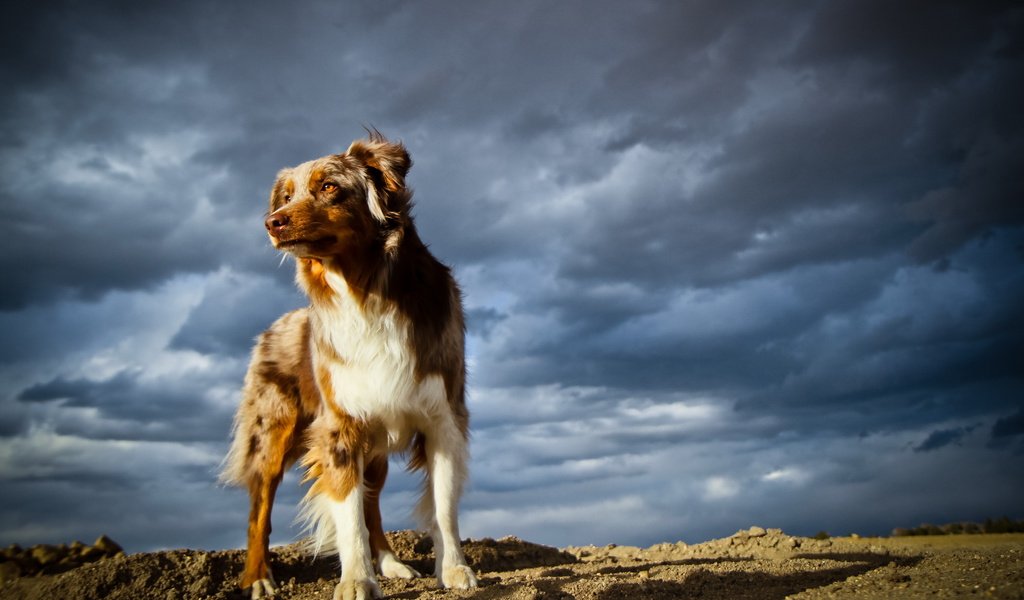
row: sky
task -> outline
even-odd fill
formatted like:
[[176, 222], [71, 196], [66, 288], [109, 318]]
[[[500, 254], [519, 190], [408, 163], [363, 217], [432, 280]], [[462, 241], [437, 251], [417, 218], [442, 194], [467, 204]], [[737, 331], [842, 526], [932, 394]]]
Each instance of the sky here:
[[[269, 246], [262, 223], [271, 184], [280, 168], [343, 150], [370, 125], [409, 147], [417, 227], [436, 255], [452, 267], [465, 292], [473, 457], [460, 519], [464, 537], [517, 537], [551, 545], [704, 541], [756, 524], [798, 534], [887, 534], [892, 528], [1024, 514], [1024, 23], [1020, 3], [856, 0], [825, 2], [607, 2], [45, 2], [9, 6], [1, 27], [0, 205], [8, 218], [0, 249], [0, 544], [57, 543], [107, 534], [130, 550], [242, 547], [247, 513], [245, 493], [216, 483], [253, 338], [279, 315], [306, 302], [293, 283], [293, 267]], [[386, 529], [408, 528], [419, 481], [396, 464], [382, 498]], [[272, 542], [285, 544], [301, 534], [293, 522], [303, 490], [292, 471], [279, 491]]]

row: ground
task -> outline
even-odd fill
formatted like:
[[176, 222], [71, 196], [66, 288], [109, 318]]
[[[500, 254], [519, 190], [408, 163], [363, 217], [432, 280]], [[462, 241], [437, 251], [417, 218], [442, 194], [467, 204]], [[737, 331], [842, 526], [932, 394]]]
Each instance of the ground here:
[[[789, 536], [778, 530], [751, 527], [730, 537], [692, 545], [681, 542], [657, 544], [648, 548], [617, 546], [550, 548], [513, 538], [470, 540], [464, 544], [468, 560], [480, 576], [480, 588], [466, 592], [438, 590], [433, 577], [407, 581], [382, 580], [381, 588], [388, 599], [576, 599], [585, 600], [695, 598], [708, 599], [941, 598], [1024, 598], [1024, 534], [935, 536], [891, 538], [836, 538], [821, 540]], [[61, 573], [17, 577], [0, 584], [2, 600], [38, 600], [50, 598], [160, 600], [212, 599], [239, 600], [246, 598], [234, 586], [244, 558], [241, 550], [215, 551], [179, 550], [108, 557]], [[335, 558], [311, 559], [295, 545], [273, 548], [274, 572], [281, 587], [280, 600], [330, 600], [338, 573]], [[432, 572], [432, 550], [428, 539], [409, 531], [388, 533], [400, 557], [423, 573]]]

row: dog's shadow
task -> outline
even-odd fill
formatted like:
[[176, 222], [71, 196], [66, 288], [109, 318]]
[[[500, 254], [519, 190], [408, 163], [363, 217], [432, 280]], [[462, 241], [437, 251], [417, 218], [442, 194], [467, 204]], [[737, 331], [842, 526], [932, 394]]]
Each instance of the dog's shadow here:
[[[576, 557], [558, 549], [510, 537], [499, 539], [464, 540], [462, 546], [467, 564], [477, 572], [500, 572], [539, 567], [554, 567], [576, 563]], [[276, 581], [280, 584], [292, 583], [300, 585], [338, 577], [340, 566], [337, 556], [314, 556], [298, 549], [298, 545], [271, 548], [271, 566]], [[400, 560], [426, 577], [431, 577], [434, 572], [433, 544], [429, 536], [410, 531], [388, 532], [388, 538]]]

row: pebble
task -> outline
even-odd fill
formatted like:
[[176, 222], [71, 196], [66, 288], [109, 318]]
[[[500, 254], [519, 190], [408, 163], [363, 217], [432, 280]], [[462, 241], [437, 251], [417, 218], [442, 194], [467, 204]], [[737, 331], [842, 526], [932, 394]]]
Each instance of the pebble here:
[[63, 572], [106, 557], [123, 556], [123, 549], [106, 535], [97, 539], [97, 545], [88, 546], [78, 541], [60, 545], [40, 544], [24, 549], [17, 545], [12, 545], [1, 551], [4, 561], [0, 562], [0, 581], [9, 581], [19, 577], [35, 575], [41, 573], [50, 574]]

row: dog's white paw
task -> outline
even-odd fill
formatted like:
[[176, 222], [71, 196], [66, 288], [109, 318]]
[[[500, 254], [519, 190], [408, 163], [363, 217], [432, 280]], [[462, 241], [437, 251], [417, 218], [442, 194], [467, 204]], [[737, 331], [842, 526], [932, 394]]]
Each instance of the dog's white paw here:
[[251, 587], [251, 596], [252, 600], [258, 600], [272, 597], [277, 591], [277, 585], [269, 575], [264, 579], [260, 579], [254, 582]]
[[443, 569], [441, 580], [442, 587], [452, 589], [468, 589], [477, 587], [478, 583], [473, 570], [465, 564], [458, 564]]
[[382, 598], [382, 594], [378, 586], [374, 580], [370, 578], [362, 579], [343, 579], [336, 585], [334, 593], [333, 600], [369, 600]]
[[422, 575], [414, 569], [403, 563], [396, 558], [394, 554], [389, 553], [382, 553], [379, 559], [379, 564], [381, 575], [388, 578], [409, 579], [419, 578]]

